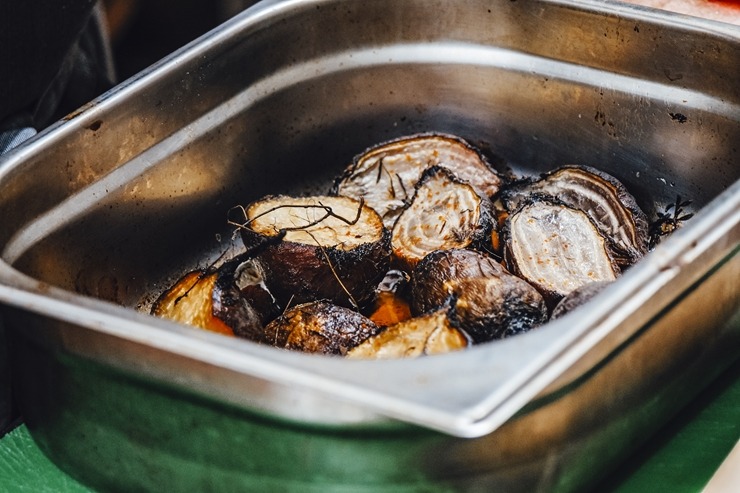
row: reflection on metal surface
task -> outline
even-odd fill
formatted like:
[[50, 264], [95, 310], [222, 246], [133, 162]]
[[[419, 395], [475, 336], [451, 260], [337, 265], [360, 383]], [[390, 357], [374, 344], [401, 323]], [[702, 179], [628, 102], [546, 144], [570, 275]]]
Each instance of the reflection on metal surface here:
[[[589, 457], [613, 465], [736, 356], [739, 327], [726, 324], [739, 304], [740, 182], [737, 168], [740, 96], [734, 79], [740, 42], [735, 28], [604, 2], [478, 0], [469, 2], [375, 1], [310, 0], [262, 3], [104, 96], [80, 115], [45, 132], [0, 164], [0, 252], [0, 295], [6, 327], [18, 336], [23, 354], [16, 363], [25, 388], [22, 398], [35, 434], [51, 457], [98, 485], [111, 480], [143, 490], [144, 475], [121, 476], [111, 457], [144, 467], [142, 457], [176, 488], [186, 469], [202, 480], [246, 482], [256, 474], [304, 485], [327, 479], [394, 486], [538, 490], [576, 489], [596, 478]], [[452, 132], [474, 142], [519, 174], [536, 174], [566, 163], [590, 164], [620, 178], [647, 212], [661, 211], [679, 195], [693, 201], [697, 215], [587, 305], [536, 331], [466, 351], [410, 361], [353, 361], [285, 352], [199, 331], [136, 311], [180, 273], [238, 246], [224, 220], [227, 209], [269, 193], [319, 190], [369, 144], [424, 130]], [[337, 450], [357, 458], [355, 474], [348, 476]], [[88, 454], [125, 440], [106, 461]], [[100, 435], [78, 433], [88, 419]]]

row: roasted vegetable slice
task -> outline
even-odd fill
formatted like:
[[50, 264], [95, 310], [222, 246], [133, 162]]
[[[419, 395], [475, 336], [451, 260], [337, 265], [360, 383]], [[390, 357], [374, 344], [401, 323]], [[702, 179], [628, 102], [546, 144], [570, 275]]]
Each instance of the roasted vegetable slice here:
[[634, 198], [619, 180], [608, 174], [593, 168], [584, 166], [568, 165], [543, 175], [535, 181], [526, 180], [509, 188], [502, 193], [502, 199], [509, 210], [515, 210], [525, 201], [534, 195], [544, 196], [556, 199], [565, 205], [585, 212], [608, 242], [615, 260], [621, 266], [626, 267], [637, 261], [647, 252], [649, 240], [647, 217], [637, 204]]
[[410, 357], [439, 354], [464, 349], [470, 345], [470, 340], [464, 332], [457, 328], [448, 315], [449, 308], [444, 308], [434, 312], [410, 319], [388, 327], [380, 333], [368, 339], [348, 352], [347, 357], [354, 359], [384, 359]]
[[426, 169], [432, 166], [440, 166], [450, 170], [461, 180], [470, 184], [483, 197], [491, 197], [497, 193], [502, 182], [501, 178], [480, 153], [460, 138], [450, 135], [429, 133], [405, 137], [375, 146], [356, 156], [353, 163], [333, 187], [334, 193], [364, 200], [381, 215], [386, 226], [390, 229], [412, 194], [417, 183]]
[[302, 303], [319, 299], [327, 299], [339, 305], [358, 308], [372, 300], [375, 288], [389, 267], [390, 249], [389, 235], [377, 213], [361, 201], [346, 197], [333, 196], [300, 197], [272, 196], [253, 203], [245, 209], [246, 219], [241, 229], [242, 238], [247, 248], [258, 248], [255, 256], [264, 270], [265, 284], [282, 308], [291, 303]]
[[260, 342], [262, 335], [262, 325], [259, 313], [241, 296], [230, 268], [215, 270], [198, 270], [190, 272], [184, 276], [169, 289], [163, 293], [153, 305], [151, 314], [203, 329], [229, 335], [234, 335]]
[[267, 325], [264, 330], [264, 336], [267, 343], [277, 347], [312, 353], [343, 355], [348, 351], [379, 332], [380, 328], [367, 318], [353, 310], [335, 305], [325, 301], [317, 301], [293, 307]]
[[489, 200], [481, 197], [470, 185], [459, 180], [445, 168], [433, 167], [426, 170], [418, 183], [413, 198], [405, 210], [400, 214], [393, 227], [391, 235], [391, 243], [394, 257], [402, 266], [411, 268], [426, 255], [433, 251], [481, 245], [489, 240], [493, 223], [492, 206]]
[[423, 313], [449, 303], [453, 304], [460, 322], [460, 327], [468, 333], [476, 343], [484, 342], [521, 333], [546, 322], [548, 315], [547, 308], [541, 295], [535, 288], [523, 280], [511, 274], [497, 262], [487, 255], [471, 250], [434, 251], [423, 259], [412, 273], [412, 304], [414, 313]]
[[620, 270], [612, 259], [606, 240], [585, 212], [548, 200], [536, 199], [530, 201], [507, 218], [505, 232], [507, 237], [504, 256], [510, 270], [536, 287], [552, 305], [570, 292], [590, 282], [615, 280]]

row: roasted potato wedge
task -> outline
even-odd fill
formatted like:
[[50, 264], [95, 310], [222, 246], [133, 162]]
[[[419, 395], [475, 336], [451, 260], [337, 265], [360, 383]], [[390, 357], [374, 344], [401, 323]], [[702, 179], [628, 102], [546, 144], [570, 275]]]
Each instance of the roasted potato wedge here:
[[173, 320], [184, 324], [227, 335], [235, 335], [259, 342], [262, 337], [262, 322], [260, 314], [242, 296], [234, 280], [233, 271], [227, 268], [212, 270], [198, 270], [187, 273], [155, 301], [151, 311], [153, 315]]
[[494, 224], [492, 204], [488, 199], [482, 197], [468, 184], [459, 180], [444, 167], [432, 167], [425, 171], [417, 184], [415, 192], [410, 202], [397, 218], [391, 233], [391, 243], [394, 259], [400, 267], [410, 270], [427, 254], [437, 250], [482, 246], [490, 241], [490, 233]]
[[355, 157], [353, 163], [336, 182], [332, 190], [336, 194], [362, 199], [380, 214], [386, 227], [390, 229], [412, 195], [417, 183], [426, 169], [433, 166], [443, 167], [454, 174], [461, 181], [468, 183], [483, 197], [490, 198], [498, 192], [503, 180], [481, 153], [459, 137], [438, 133], [427, 133], [404, 137], [374, 146]]
[[267, 325], [264, 330], [264, 338], [266, 343], [280, 348], [296, 350], [304, 352], [334, 355], [345, 355], [348, 351], [379, 332], [380, 328], [367, 318], [353, 310], [324, 301], [316, 301], [295, 306], [291, 308]]
[[353, 359], [384, 359], [417, 357], [427, 355], [441, 354], [464, 349], [470, 345], [470, 338], [458, 328], [448, 313], [450, 309], [445, 307], [436, 311], [406, 320], [388, 327], [378, 334], [369, 338], [348, 352], [347, 357]]
[[281, 307], [324, 299], [345, 307], [361, 308], [372, 300], [375, 288], [390, 266], [390, 236], [377, 213], [361, 201], [347, 197], [331, 196], [298, 197], [269, 196], [255, 202], [244, 209], [246, 217], [241, 229], [241, 236], [246, 247], [256, 249], [255, 257], [264, 270], [264, 282]]
[[648, 222], [647, 217], [638, 205], [635, 199], [621, 182], [614, 177], [602, 171], [586, 166], [567, 165], [545, 174], [535, 180], [524, 180], [507, 188], [501, 195], [502, 200], [510, 211], [515, 210], [534, 195], [557, 200], [565, 205], [585, 212], [606, 239], [612, 256], [621, 268], [625, 268], [633, 264], [647, 253], [649, 241]]
[[510, 336], [529, 330], [546, 322], [549, 314], [544, 300], [535, 288], [523, 280], [511, 274], [495, 260], [482, 253], [470, 250], [455, 249], [433, 252], [424, 258], [412, 273], [412, 311], [417, 314], [433, 310], [450, 303], [454, 306], [461, 327], [478, 343]]
[[591, 282], [615, 280], [621, 271], [612, 257], [608, 242], [585, 212], [551, 200], [536, 198], [531, 199], [515, 212], [507, 217], [505, 229], [506, 241], [504, 255], [509, 270], [536, 287], [552, 306], [564, 296], [576, 289]]

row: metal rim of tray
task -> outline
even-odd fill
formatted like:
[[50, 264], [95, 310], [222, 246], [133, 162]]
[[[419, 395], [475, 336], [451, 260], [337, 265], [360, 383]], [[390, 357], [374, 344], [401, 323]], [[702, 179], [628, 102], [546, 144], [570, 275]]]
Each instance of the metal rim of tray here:
[[[151, 346], [240, 374], [303, 389], [368, 410], [352, 419], [359, 422], [388, 417], [458, 436], [471, 437], [489, 434], [559, 379], [571, 366], [612, 333], [621, 328], [620, 340], [624, 340], [650, 320], [651, 314], [634, 311], [683, 274], [697, 258], [708, 258], [713, 266], [737, 254], [740, 231], [740, 182], [736, 182], [697, 214], [700, 219], [680, 230], [598, 296], [600, 301], [530, 333], [491, 344], [474, 347], [465, 352], [415, 360], [381, 361], [349, 361], [282, 351], [242, 341], [225, 341], [219, 335], [199, 334], [195, 338], [191, 329], [96, 299], [84, 297], [29, 278], [5, 262], [0, 262], [0, 301], [122, 339]], [[718, 23], [625, 5], [599, 2], [557, 2], [575, 8], [590, 8], [626, 16], [646, 15], [657, 23], [678, 23], [688, 29], [704, 30], [724, 36], [740, 37], [738, 29]], [[95, 121], [96, 114], [171, 64], [197, 57], [213, 34], [206, 34], [199, 43], [193, 42], [148, 70], [106, 93], [74, 118]], [[56, 140], [68, 127], [62, 122], [45, 131], [0, 161], [0, 179], [26, 157]], [[279, 14], [293, 2], [264, 2], [233, 18], [217, 36]], [[729, 235], [732, 244], [717, 248], [715, 239]], [[2, 258], [18, 256], [6, 247]]]

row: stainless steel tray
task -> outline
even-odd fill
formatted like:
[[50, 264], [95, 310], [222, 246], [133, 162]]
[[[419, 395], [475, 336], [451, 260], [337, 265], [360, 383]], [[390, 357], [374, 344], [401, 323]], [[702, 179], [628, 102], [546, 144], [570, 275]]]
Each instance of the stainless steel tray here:
[[[13, 344], [22, 405], [34, 438], [64, 468], [99, 487], [153, 489], [165, 478], [172, 489], [189, 489], [195, 480], [224, 489], [373, 490], [381, 485], [408, 490], [570, 490], [587, 485], [624, 456], [739, 354], [740, 248], [740, 91], [737, 84], [740, 32], [731, 26], [607, 2], [411, 1], [264, 1], [86, 106], [3, 159], [0, 165], [0, 301]], [[179, 273], [237, 248], [225, 221], [227, 209], [268, 193], [320, 190], [364, 147], [395, 136], [426, 130], [452, 132], [479, 144], [518, 173], [534, 173], [572, 162], [599, 167], [622, 180], [652, 216], [679, 196], [692, 200], [697, 215], [608, 289], [576, 313], [527, 334], [460, 353], [412, 361], [356, 362], [285, 352], [184, 327], [145, 315], [142, 308]], [[245, 441], [259, 436], [259, 450], [245, 450]], [[362, 465], [340, 468], [350, 458]]]

